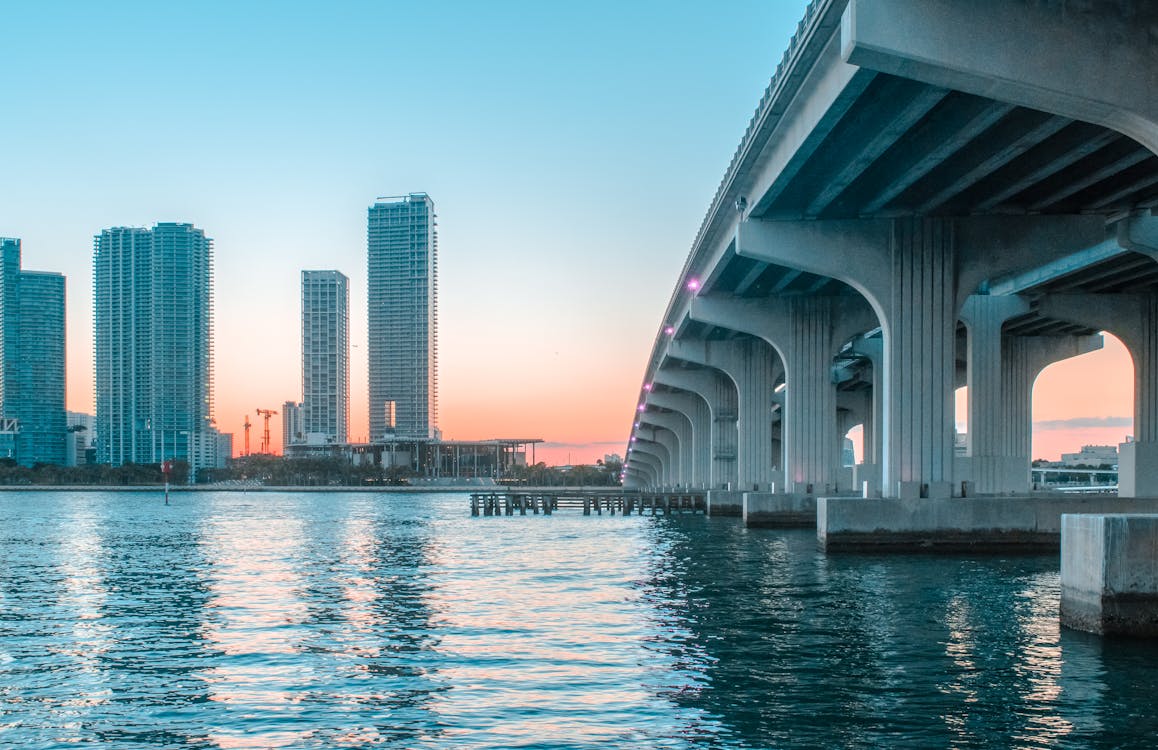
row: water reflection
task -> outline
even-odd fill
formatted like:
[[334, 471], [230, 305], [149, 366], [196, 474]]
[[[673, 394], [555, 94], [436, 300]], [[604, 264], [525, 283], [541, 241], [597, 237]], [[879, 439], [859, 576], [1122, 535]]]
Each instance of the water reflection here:
[[747, 748], [788, 747], [1152, 747], [1158, 741], [1152, 698], [1158, 679], [1158, 647], [1062, 633], [1057, 626], [1058, 575], [1055, 558], [917, 558], [819, 554], [812, 532], [751, 531], [726, 520], [687, 516], [470, 518], [461, 495], [183, 494], [167, 509], [148, 493], [0, 493], [0, 717], [0, 747], [87, 743], [116, 748], [384, 747]]
[[[1094, 720], [1105, 702], [1086, 702], [1104, 688], [1087, 665], [1071, 676], [1057, 623], [1057, 562], [1050, 558], [906, 558], [847, 555], [828, 557], [818, 553], [811, 533], [755, 531], [685, 517], [657, 527], [664, 536], [649, 583], [659, 611], [670, 609], [666, 622], [677, 623], [686, 635], [656, 640], [657, 649], [699, 665], [699, 689], [673, 694], [674, 699], [720, 721], [720, 735], [738, 747], [788, 746], [793, 747], [1090, 747], [1106, 739]], [[1134, 722], [1145, 731], [1110, 732], [1114, 743], [1142, 747], [1154, 740], [1152, 718]], [[1147, 683], [1145, 694], [1152, 694], [1158, 669], [1153, 660], [1147, 668], [1136, 658], [1121, 671]], [[1139, 716], [1150, 716], [1147, 699], [1121, 691], [1117, 697], [1139, 707]], [[1153, 659], [1158, 650], [1146, 645], [1137, 647]]]

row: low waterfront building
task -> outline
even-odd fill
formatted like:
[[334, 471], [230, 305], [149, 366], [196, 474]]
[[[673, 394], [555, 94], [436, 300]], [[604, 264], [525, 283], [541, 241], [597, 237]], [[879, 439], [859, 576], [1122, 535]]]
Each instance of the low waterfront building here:
[[1087, 466], [1098, 467], [1103, 465], [1116, 466], [1118, 462], [1118, 451], [1117, 446], [1096, 445], [1084, 445], [1078, 453], [1062, 453], [1060, 464], [1064, 466]]
[[506, 438], [470, 441], [412, 438], [400, 438], [369, 443], [319, 444], [300, 443], [286, 446], [285, 456], [292, 459], [319, 458], [343, 459], [355, 465], [375, 464], [386, 470], [401, 469], [420, 477], [466, 479], [485, 477], [501, 479], [515, 470], [534, 463], [534, 448], [542, 439]]

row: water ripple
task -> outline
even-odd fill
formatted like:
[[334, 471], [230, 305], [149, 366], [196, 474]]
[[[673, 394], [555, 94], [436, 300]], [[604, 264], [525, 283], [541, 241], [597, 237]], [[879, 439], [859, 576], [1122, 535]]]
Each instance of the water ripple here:
[[116, 748], [385, 748], [1154, 747], [1158, 732], [1152, 701], [1158, 687], [1158, 650], [1149, 644], [1106, 641], [1058, 630], [1056, 613], [1059, 593], [1056, 558], [916, 558], [819, 554], [811, 532], [750, 531], [728, 520], [686, 516], [469, 518], [463, 495], [181, 493], [168, 509], [147, 493], [7, 493], [0, 493], [0, 746], [49, 748], [90, 744]]

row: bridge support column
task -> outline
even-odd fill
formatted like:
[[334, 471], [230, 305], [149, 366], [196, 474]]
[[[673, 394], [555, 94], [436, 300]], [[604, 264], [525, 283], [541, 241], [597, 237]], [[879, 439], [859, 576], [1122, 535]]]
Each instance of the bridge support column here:
[[674, 432], [661, 427], [652, 429], [652, 439], [663, 447], [667, 452], [667, 460], [665, 464], [665, 477], [664, 482], [666, 486], [672, 487], [683, 484], [680, 479], [681, 469], [679, 442]]
[[736, 391], [731, 382], [716, 370], [697, 369], [662, 368], [656, 371], [655, 382], [671, 388], [682, 390], [699, 397], [706, 405], [708, 415], [709, 437], [703, 459], [708, 462], [707, 488], [724, 489], [736, 482], [735, 452], [736, 448]]
[[871, 394], [871, 411], [866, 414], [863, 425], [862, 462], [855, 467], [854, 476], [854, 490], [867, 492], [869, 497], [879, 497], [882, 490], [881, 480], [883, 447], [883, 409], [885, 388], [883, 374], [883, 341], [880, 337], [868, 338], [861, 337], [853, 343], [853, 350], [869, 359], [871, 366], [872, 389]]
[[662, 485], [662, 466], [659, 458], [655, 455], [641, 446], [640, 447], [637, 440], [633, 445], [628, 459], [633, 466], [637, 465], [646, 478], [646, 487], [657, 488]]
[[786, 379], [784, 421], [784, 440], [785, 481], [789, 492], [827, 494], [837, 489], [836, 474], [839, 463], [835, 386], [831, 374], [833, 352], [832, 329], [833, 328], [831, 298], [797, 298], [790, 301], [790, 322], [785, 337]]
[[888, 420], [884, 478], [885, 495], [903, 498], [942, 498], [951, 496], [954, 443], [955, 328], [957, 319], [954, 241], [952, 222], [935, 219], [894, 220], [891, 235], [892, 283], [885, 318], [885, 408]]
[[734, 384], [736, 401], [736, 485], [732, 488], [737, 491], [770, 489], [773, 474], [771, 418], [773, 386], [777, 373], [777, 359], [772, 349], [762, 340], [752, 338], [738, 341], [673, 341], [669, 348], [670, 356], [717, 370], [722, 373]]
[[1061, 257], [1105, 240], [1104, 219], [1096, 216], [1048, 217], [979, 217], [964, 219], [908, 218], [904, 219], [795, 222], [748, 220], [739, 222], [734, 243], [736, 254], [839, 279], [863, 293], [878, 315], [884, 335], [882, 420], [878, 424], [884, 433], [882, 485], [885, 497], [950, 497], [953, 477], [953, 395], [955, 384], [955, 332], [959, 303], [985, 280], [1042, 262], [1044, 256]]
[[653, 456], [658, 463], [658, 482], [661, 487], [667, 487], [672, 486], [672, 457], [664, 444], [656, 440], [648, 440], [640, 437], [636, 442], [636, 449]]
[[967, 357], [969, 398], [968, 417], [968, 441], [971, 478], [979, 494], [997, 494], [1025, 489], [1023, 467], [1009, 456], [1003, 438], [1003, 424], [1012, 417], [1005, 409], [1003, 366], [1002, 325], [1010, 318], [1028, 311], [1029, 304], [1019, 296], [972, 295], [966, 300], [960, 315], [968, 330], [968, 352]]
[[771, 348], [763, 341], [751, 339], [735, 344], [735, 362], [729, 373], [736, 383], [738, 399], [738, 450], [737, 455], [738, 491], [767, 491], [771, 488], [773, 473], [771, 412], [776, 358]]
[[[693, 429], [690, 421], [684, 414], [678, 411], [669, 411], [665, 412], [647, 411], [642, 414], [640, 418], [641, 424], [650, 425], [668, 430], [674, 434], [677, 442], [678, 464], [676, 483], [682, 487], [692, 487], [694, 481], [693, 470], [694, 458]], [[647, 404], [654, 404], [653, 398], [649, 395]]]
[[[768, 343], [781, 355], [785, 372], [785, 389], [773, 398], [784, 398], [781, 413], [782, 473], [788, 492], [831, 492], [838, 489], [836, 479], [839, 467], [838, 436], [836, 426], [836, 399], [831, 367], [836, 348], [854, 334], [875, 326], [878, 320], [863, 298], [823, 297], [752, 301], [710, 295], [695, 299], [688, 312], [691, 319], [750, 334]], [[770, 400], [765, 414], [770, 415]]]
[[1121, 339], [1130, 352], [1134, 366], [1134, 441], [1119, 445], [1119, 497], [1158, 497], [1158, 295], [1152, 294], [1060, 294], [1043, 298], [1039, 306], [1043, 315], [1109, 331]]

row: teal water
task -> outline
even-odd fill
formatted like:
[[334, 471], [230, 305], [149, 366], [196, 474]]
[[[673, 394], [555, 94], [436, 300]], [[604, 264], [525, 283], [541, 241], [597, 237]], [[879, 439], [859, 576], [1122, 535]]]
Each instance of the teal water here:
[[812, 532], [745, 530], [737, 521], [699, 517], [586, 517], [567, 511], [550, 517], [470, 518], [465, 495], [178, 493], [168, 508], [152, 493], [5, 493], [0, 504], [0, 747], [219, 748], [724, 748], [833, 747], [1006, 748], [1158, 747], [1158, 647], [1059, 632], [1057, 557], [985, 558], [821, 555]]

